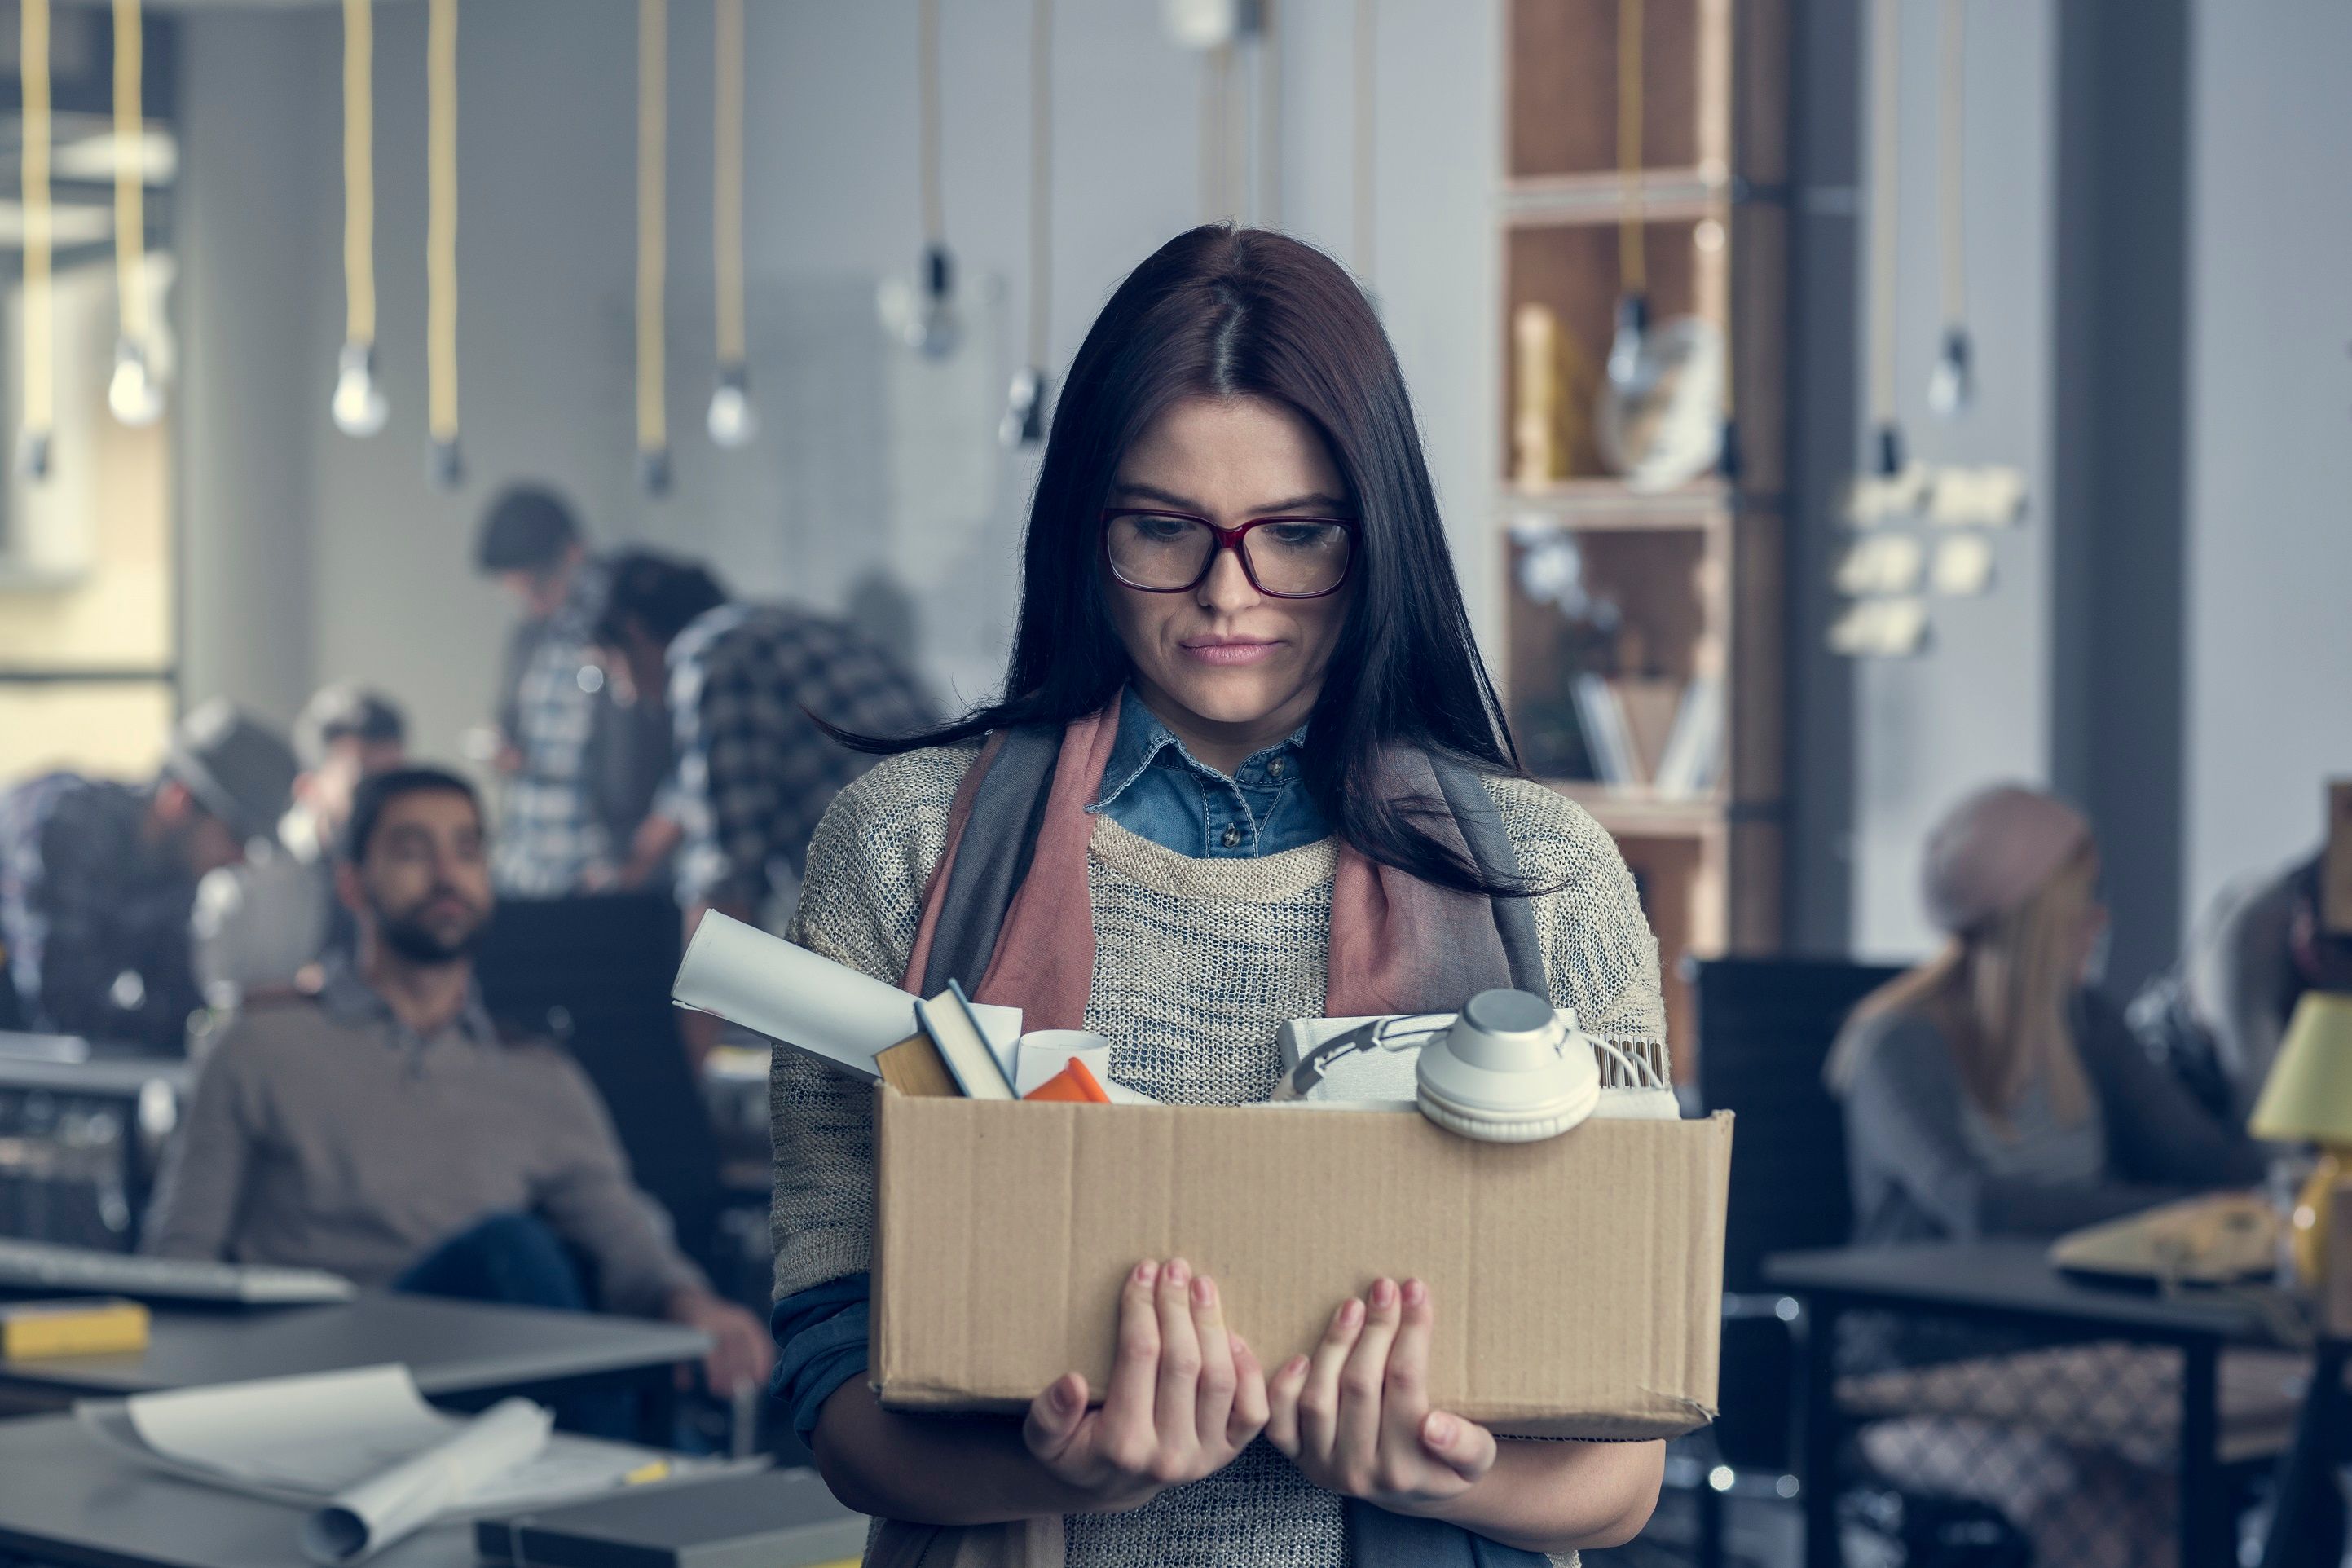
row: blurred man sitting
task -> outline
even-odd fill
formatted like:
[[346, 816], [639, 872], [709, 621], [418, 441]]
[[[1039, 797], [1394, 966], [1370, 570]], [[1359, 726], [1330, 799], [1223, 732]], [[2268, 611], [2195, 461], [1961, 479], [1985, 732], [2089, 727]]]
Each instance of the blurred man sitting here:
[[796, 893], [810, 837], [835, 795], [875, 761], [835, 742], [817, 721], [868, 736], [905, 734], [936, 723], [934, 708], [898, 661], [845, 624], [788, 605], [730, 603], [719, 581], [701, 565], [645, 551], [616, 555], [595, 640], [610, 665], [625, 673], [636, 703], [667, 709], [678, 768], [656, 823], [642, 835], [623, 879], [637, 875], [670, 846], [656, 836], [666, 825], [682, 841], [677, 883], [690, 930], [704, 907], [781, 929], [777, 901]]
[[[564, 1310], [605, 1309], [688, 1324], [712, 1336], [707, 1367], [713, 1388], [724, 1394], [765, 1377], [773, 1352], [762, 1326], [743, 1309], [720, 1300], [665, 1233], [650, 1199], [634, 1184], [606, 1111], [576, 1064], [552, 1043], [504, 1037], [492, 1026], [475, 984], [470, 952], [494, 909], [481, 811], [471, 786], [453, 774], [422, 767], [381, 773], [360, 785], [336, 883], [359, 928], [355, 957], [330, 957], [319, 994], [253, 1004], [226, 1032], [202, 1068], [179, 1141], [167, 1156], [143, 1245], [156, 1255], [325, 1268], [369, 1285]], [[593, 1288], [572, 1261], [574, 1249], [593, 1266]]]
[[177, 727], [160, 773], [147, 784], [115, 783], [58, 771], [0, 794], [0, 929], [25, 1018], [31, 1027], [178, 1051], [184, 1047], [189, 1019], [202, 1005], [193, 968], [190, 918], [201, 876], [243, 860], [248, 841], [267, 836], [287, 809], [297, 763], [281, 739], [224, 700], [199, 707]]
[[335, 894], [331, 859], [351, 812], [354, 792], [363, 779], [401, 766], [405, 759], [406, 723], [399, 708], [384, 695], [352, 684], [337, 684], [316, 692], [297, 721], [294, 742], [302, 770], [293, 783], [294, 805], [279, 823], [276, 840], [243, 864], [215, 870], [200, 883], [194, 917], [195, 972], [205, 996], [215, 1006], [231, 1006], [243, 996], [291, 986], [331, 949], [350, 952], [356, 935], [352, 917]]

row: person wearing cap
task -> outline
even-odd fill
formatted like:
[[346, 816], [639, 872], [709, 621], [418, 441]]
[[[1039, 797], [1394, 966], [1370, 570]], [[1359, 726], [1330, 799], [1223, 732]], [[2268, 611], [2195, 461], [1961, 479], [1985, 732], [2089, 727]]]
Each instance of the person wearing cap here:
[[496, 763], [505, 781], [495, 879], [502, 892], [520, 897], [560, 897], [604, 886], [646, 818], [671, 764], [668, 727], [657, 709], [617, 704], [591, 650], [592, 630], [603, 608], [609, 581], [608, 563], [591, 552], [570, 505], [549, 489], [526, 484], [502, 491], [484, 515], [475, 555], [479, 572], [495, 579], [523, 613], [508, 644], [497, 716]]
[[0, 931], [25, 1016], [32, 1027], [173, 1050], [184, 1049], [189, 1017], [203, 1005], [193, 970], [190, 916], [201, 876], [244, 860], [247, 843], [268, 835], [288, 807], [298, 764], [283, 739], [228, 702], [215, 700], [194, 710], [177, 727], [160, 773], [145, 784], [119, 783], [59, 771], [34, 778], [0, 795]]
[[[1928, 913], [1948, 939], [1940, 952], [1864, 1001], [1832, 1051], [1826, 1076], [1843, 1106], [1856, 1244], [1871, 1246], [2005, 1236], [2053, 1237], [2204, 1190], [2259, 1183], [2264, 1158], [2242, 1132], [2210, 1115], [2138, 1047], [2116, 1007], [2089, 984], [2107, 918], [2098, 900], [2099, 855], [2089, 823], [2074, 807], [2043, 792], [2008, 784], [1970, 795], [1933, 829], [1925, 856], [1924, 892]], [[2168, 1479], [2126, 1441], [1936, 1415], [1883, 1420], [1864, 1430], [1864, 1452], [1895, 1484], [1975, 1497], [2000, 1508], [2036, 1541], [2037, 1561], [2090, 1565], [2170, 1563]], [[2145, 1435], [2179, 1399], [2164, 1352], [2036, 1352], [2038, 1358], [1996, 1355], [1991, 1342], [1925, 1325], [1864, 1319], [1845, 1346], [1847, 1371], [1899, 1380], [1904, 1367], [1967, 1356], [1970, 1385], [2000, 1408], [2000, 1388], [2081, 1389], [2080, 1398]]]
[[339, 682], [315, 693], [296, 721], [295, 747], [302, 769], [293, 783], [294, 805], [278, 825], [275, 838], [243, 863], [213, 870], [200, 883], [193, 919], [196, 977], [207, 1000], [223, 1006], [243, 996], [292, 984], [329, 950], [350, 951], [356, 931], [350, 912], [334, 895], [332, 860], [358, 786], [366, 778], [404, 765], [407, 726], [402, 710], [386, 695], [355, 684]]

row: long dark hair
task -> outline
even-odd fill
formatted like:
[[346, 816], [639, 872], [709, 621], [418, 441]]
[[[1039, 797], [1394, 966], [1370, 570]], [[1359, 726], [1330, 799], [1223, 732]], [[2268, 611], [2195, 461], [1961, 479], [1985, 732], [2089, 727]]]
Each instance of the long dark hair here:
[[1347, 271], [1318, 249], [1276, 232], [1209, 224], [1176, 237], [1137, 268], [1110, 298], [1078, 352], [1055, 411], [1025, 534], [1021, 612], [1002, 695], [946, 726], [899, 739], [843, 737], [871, 751], [894, 752], [1025, 724], [1065, 724], [1108, 706], [1130, 676], [1131, 664], [1110, 616], [1096, 544], [1098, 519], [1124, 454], [1170, 406], [1188, 397], [1257, 396], [1295, 409], [1320, 434], [1363, 523], [1351, 605], [1311, 718], [1305, 781], [1340, 838], [1372, 860], [1462, 892], [1526, 894], [1530, 887], [1497, 881], [1419, 826], [1442, 803], [1392, 799], [1379, 787], [1382, 750], [1400, 745], [1448, 754], [1489, 771], [1517, 773], [1520, 767], [1492, 680], [1476, 651], [1400, 367], [1373, 310]]

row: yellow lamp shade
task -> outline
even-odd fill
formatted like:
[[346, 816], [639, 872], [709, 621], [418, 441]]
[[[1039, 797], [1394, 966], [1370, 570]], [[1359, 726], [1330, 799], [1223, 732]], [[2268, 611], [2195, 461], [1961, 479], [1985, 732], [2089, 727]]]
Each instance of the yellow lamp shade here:
[[2266, 1141], [2308, 1142], [2336, 1147], [2352, 1147], [2352, 995], [2311, 992], [2301, 998], [2248, 1126], [2253, 1136]]

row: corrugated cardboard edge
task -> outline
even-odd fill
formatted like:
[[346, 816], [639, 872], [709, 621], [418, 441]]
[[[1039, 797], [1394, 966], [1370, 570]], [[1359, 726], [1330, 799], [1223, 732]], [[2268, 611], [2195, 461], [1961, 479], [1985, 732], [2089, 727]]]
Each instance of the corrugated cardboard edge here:
[[[1642, 1409], [1569, 1411], [1490, 1395], [1480, 1404], [1476, 1418], [1504, 1436], [1630, 1440], [1683, 1436], [1714, 1419], [1719, 1368], [1719, 1317], [1711, 1310], [1685, 1312], [1681, 1343], [1652, 1348], [1669, 1351], [1686, 1394], [1644, 1389], [1650, 1402]], [[890, 1238], [878, 1229], [873, 1255], [874, 1289], [868, 1379], [891, 1409], [1017, 1413], [1025, 1410], [1036, 1391], [944, 1385], [908, 1374], [912, 1348], [889, 1310]], [[1657, 1292], [1696, 1303], [1721, 1300], [1723, 1219], [1729, 1178], [1733, 1117], [1719, 1111], [1703, 1121], [1678, 1124], [1707, 1134], [1682, 1140], [1656, 1158], [1685, 1164], [1684, 1179], [1711, 1200], [1691, 1246], [1679, 1251], [1678, 1287], [1659, 1274]], [[926, 1139], [956, 1141], [949, 1160], [953, 1166], [973, 1171], [980, 1154], [972, 1121], [951, 1115], [923, 1115], [944, 1102], [909, 1100], [878, 1085], [876, 1125], [877, 1227], [884, 1226], [894, 1203], [888, 1139], [911, 1133], [919, 1121]], [[1037, 1105], [1024, 1110], [1024, 1133], [1043, 1142], [1057, 1143], [1063, 1163], [1075, 1166], [1077, 1126], [1071, 1117], [1108, 1114], [1089, 1107]], [[1144, 1142], [1165, 1142], [1179, 1107], [1126, 1108], [1115, 1113]], [[958, 1257], [930, 1263], [965, 1279], [988, 1264], [968, 1245]], [[1066, 1246], [1059, 1257], [1034, 1260], [1058, 1271], [1064, 1294], [1072, 1290], [1072, 1263]], [[1064, 1198], [1066, 1218], [1076, 1202], [1071, 1194]]]

